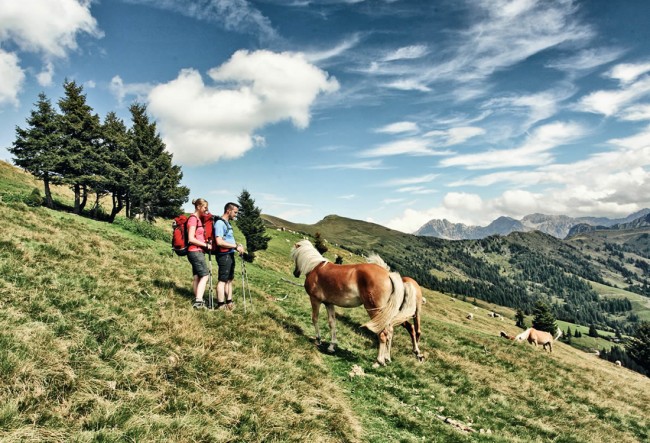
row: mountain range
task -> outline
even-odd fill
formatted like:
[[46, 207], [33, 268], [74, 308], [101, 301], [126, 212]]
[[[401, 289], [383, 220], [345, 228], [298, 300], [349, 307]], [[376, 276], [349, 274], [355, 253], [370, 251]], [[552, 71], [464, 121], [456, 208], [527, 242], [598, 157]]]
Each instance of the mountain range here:
[[603, 217], [580, 217], [576, 218], [563, 215], [548, 215], [538, 213], [527, 215], [520, 220], [504, 216], [498, 218], [486, 226], [474, 226], [461, 223], [453, 223], [445, 219], [441, 220], [435, 219], [431, 220], [415, 231], [414, 235], [434, 237], [451, 240], [481, 239], [493, 235], [507, 235], [513, 232], [528, 232], [537, 230], [557, 238], [563, 239], [576, 233], [601, 229], [624, 229], [631, 226], [643, 224], [649, 213], [650, 209], [646, 208], [619, 219], [611, 219]]

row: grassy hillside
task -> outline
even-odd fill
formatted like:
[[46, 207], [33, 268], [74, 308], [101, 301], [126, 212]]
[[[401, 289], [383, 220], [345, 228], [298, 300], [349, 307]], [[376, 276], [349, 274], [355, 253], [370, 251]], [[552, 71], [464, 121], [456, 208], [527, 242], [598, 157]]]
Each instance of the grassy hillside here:
[[[499, 331], [518, 333], [511, 319], [488, 318], [489, 306], [476, 306], [433, 291], [425, 291], [422, 349], [428, 359], [421, 364], [410, 354], [410, 341], [404, 330], [396, 332], [391, 365], [373, 369], [377, 340], [359, 327], [367, 318], [363, 309], [338, 310], [339, 351], [332, 355], [314, 345], [308, 297], [291, 276], [290, 247], [301, 235], [270, 229], [271, 245], [247, 268], [254, 301], [244, 314], [238, 266], [234, 313], [190, 310], [190, 266], [184, 258], [172, 256], [167, 241], [144, 239], [120, 227], [3, 199], [0, 203], [0, 341], [0, 442], [177, 441], [290, 441], [349, 442], [422, 441], [569, 442], [646, 441], [649, 436], [650, 379], [559, 343], [552, 354], [500, 338]], [[326, 256], [342, 255], [347, 263], [362, 259], [332, 245]], [[366, 375], [350, 377], [354, 364], [362, 368]], [[0, 192], [14, 178], [0, 175]], [[321, 327], [328, 338], [325, 312], [321, 313]]]

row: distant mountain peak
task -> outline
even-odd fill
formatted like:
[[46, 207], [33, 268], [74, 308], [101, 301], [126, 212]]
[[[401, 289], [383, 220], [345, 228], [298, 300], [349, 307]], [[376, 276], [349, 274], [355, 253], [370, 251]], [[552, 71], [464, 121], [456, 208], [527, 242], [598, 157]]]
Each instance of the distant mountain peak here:
[[[460, 223], [453, 223], [446, 220], [433, 219], [426, 223], [414, 233], [415, 235], [430, 236], [453, 240], [486, 238], [491, 235], [507, 235], [513, 232], [525, 232], [537, 230], [561, 239], [579, 232], [616, 226], [623, 226], [633, 222], [638, 224], [644, 222], [636, 220], [645, 219], [650, 213], [650, 209], [645, 208], [621, 219], [611, 219], [603, 217], [582, 217], [576, 218], [565, 215], [551, 215], [539, 213], [535, 213], [524, 216], [520, 221], [506, 216], [500, 216], [485, 227], [477, 226], [470, 226]], [[576, 226], [575, 233], [571, 230]]]

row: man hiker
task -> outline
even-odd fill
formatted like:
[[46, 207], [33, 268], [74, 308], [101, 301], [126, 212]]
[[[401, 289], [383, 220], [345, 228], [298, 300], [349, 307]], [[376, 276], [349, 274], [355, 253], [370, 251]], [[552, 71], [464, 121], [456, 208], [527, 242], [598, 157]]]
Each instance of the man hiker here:
[[239, 210], [239, 206], [235, 203], [230, 202], [225, 205], [223, 216], [217, 217], [214, 227], [215, 241], [218, 248], [216, 257], [218, 266], [217, 301], [217, 309], [225, 309], [231, 311], [234, 309], [233, 298], [233, 284], [235, 269], [235, 251], [242, 255], [245, 251], [243, 245], [236, 243], [232, 227], [230, 222], [237, 217]]

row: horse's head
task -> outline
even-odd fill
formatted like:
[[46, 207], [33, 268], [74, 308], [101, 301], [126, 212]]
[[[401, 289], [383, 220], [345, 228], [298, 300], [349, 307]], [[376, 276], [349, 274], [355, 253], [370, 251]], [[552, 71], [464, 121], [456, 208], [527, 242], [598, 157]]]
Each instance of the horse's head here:
[[291, 254], [292, 258], [294, 258], [295, 263], [295, 267], [293, 273], [294, 277], [296, 278], [300, 277], [301, 274], [300, 269], [298, 265], [298, 261], [296, 257], [297, 249], [301, 246], [300, 242], [296, 243], [295, 243]]

